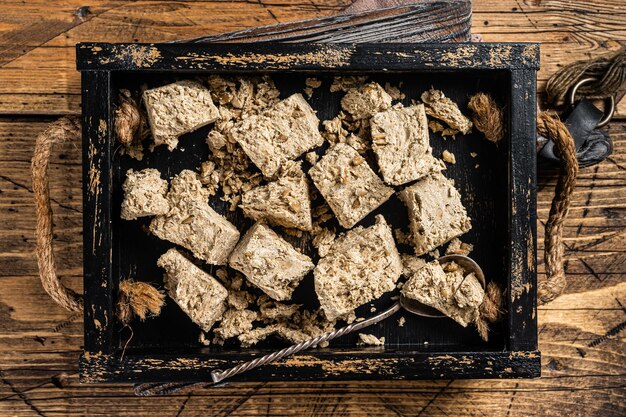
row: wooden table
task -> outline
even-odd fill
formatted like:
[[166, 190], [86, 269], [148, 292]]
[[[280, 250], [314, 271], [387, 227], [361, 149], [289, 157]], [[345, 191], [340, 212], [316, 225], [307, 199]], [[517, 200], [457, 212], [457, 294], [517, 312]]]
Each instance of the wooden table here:
[[[543, 378], [535, 380], [312, 383], [244, 384], [204, 391], [188, 396], [156, 398], [135, 398], [129, 385], [87, 386], [77, 383], [77, 360], [82, 344], [82, 315], [68, 313], [51, 302], [38, 282], [34, 239], [35, 217], [29, 171], [35, 136], [59, 115], [80, 113], [80, 78], [74, 67], [74, 43], [81, 41], [165, 41], [337, 13], [349, 5], [350, 0], [201, 1], [185, 2], [94, 0], [84, 3], [73, 0], [20, 2], [3, 0], [0, 9], [0, 124], [0, 416], [131, 415], [187, 416], [196, 415], [476, 415], [515, 416], [580, 415], [617, 416], [626, 414], [626, 174], [626, 120], [612, 122], [608, 129], [614, 140], [615, 152], [605, 163], [581, 170], [565, 232], [568, 284], [566, 294], [539, 309], [540, 349], [543, 355]], [[541, 41], [542, 68], [539, 74], [540, 87], [551, 73], [568, 62], [614, 51], [626, 40], [626, 9], [622, 0], [474, 0], [473, 31], [488, 41]], [[65, 283], [76, 289], [81, 289], [82, 228], [80, 143], [70, 143], [52, 158], [50, 177], [55, 223], [58, 269]], [[556, 173], [541, 165], [539, 181], [538, 212], [540, 230], [547, 216]], [[619, 115], [626, 116], [626, 103], [620, 103]], [[537, 250], [544, 251], [541, 233]]]

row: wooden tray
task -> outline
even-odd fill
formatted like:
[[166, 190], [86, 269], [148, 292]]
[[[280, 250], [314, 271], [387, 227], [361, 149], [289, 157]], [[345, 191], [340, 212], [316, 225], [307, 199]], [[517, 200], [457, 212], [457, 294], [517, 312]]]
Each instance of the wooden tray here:
[[[249, 350], [234, 344], [204, 347], [197, 342], [199, 330], [170, 299], [159, 317], [132, 324], [134, 336], [122, 356], [123, 345], [130, 335], [114, 318], [117, 289], [121, 277], [160, 284], [162, 273], [155, 260], [172, 245], [142, 231], [148, 221], [125, 222], [119, 219], [121, 187], [127, 168], [156, 167], [169, 179], [183, 169], [196, 169], [209, 153], [204, 139], [211, 126], [183, 136], [178, 149], [171, 153], [161, 146], [140, 162], [117, 153], [112, 127], [119, 88], [137, 90], [142, 83], [154, 87], [179, 79], [216, 74], [271, 74], [283, 96], [302, 91], [305, 77], [316, 76], [324, 81], [310, 101], [322, 121], [337, 115], [342, 94], [328, 92], [333, 75], [365, 74], [382, 83], [403, 84], [406, 105], [431, 86], [442, 90], [464, 109], [470, 96], [479, 91], [490, 92], [505, 109], [508, 136], [496, 147], [477, 132], [447, 141], [432, 133], [431, 141], [436, 157], [446, 148], [456, 155], [457, 163], [449, 166], [446, 175], [455, 180], [474, 227], [462, 240], [475, 244], [472, 256], [483, 268], [487, 278], [503, 285], [507, 290], [505, 319], [493, 328], [488, 343], [482, 342], [473, 328], [464, 329], [449, 319], [428, 319], [400, 313], [367, 331], [386, 338], [385, 348], [356, 347], [356, 335], [343, 336], [324, 349], [314, 349], [235, 377], [247, 381], [537, 377], [540, 373], [540, 355], [537, 349], [536, 297], [536, 163], [535, 159], [536, 73], [539, 61], [538, 44], [235, 44], [105, 44], [85, 43], [77, 45], [77, 66], [82, 75], [83, 135], [85, 351], [80, 360], [80, 375], [83, 382], [209, 381], [210, 370], [226, 368], [287, 345], [278, 339], [268, 340]], [[393, 226], [407, 228], [406, 209], [394, 198], [360, 223], [370, 225], [374, 214], [382, 213]], [[296, 291], [293, 299], [312, 309], [317, 305], [310, 275]], [[251, 224], [239, 211], [231, 214], [217, 197], [209, 203], [243, 231]], [[390, 305], [392, 293], [373, 303], [379, 312]], [[369, 304], [356, 311], [359, 317], [371, 316]], [[305, 251], [311, 250], [307, 238], [294, 242]], [[396, 325], [400, 314], [407, 319], [403, 328]]]

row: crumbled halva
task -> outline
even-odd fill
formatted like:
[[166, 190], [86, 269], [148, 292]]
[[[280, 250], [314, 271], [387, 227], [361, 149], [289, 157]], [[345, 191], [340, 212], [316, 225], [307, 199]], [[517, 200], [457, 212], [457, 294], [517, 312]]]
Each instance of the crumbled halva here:
[[165, 269], [164, 285], [169, 295], [190, 318], [195, 323], [199, 325], [204, 332], [210, 330], [214, 323], [221, 318], [226, 308], [227, 290], [213, 277], [196, 266], [176, 249], [170, 249], [158, 259], [157, 265]]
[[270, 228], [262, 222], [258, 222], [250, 228], [232, 252], [229, 259], [229, 266], [243, 273], [251, 283], [259, 288], [272, 298], [279, 301], [291, 299], [293, 291], [304, 277], [314, 266], [309, 257], [299, 252]]
[[125, 220], [133, 220], [140, 217], [166, 214], [169, 210], [169, 204], [165, 197], [168, 189], [168, 185], [167, 181], [161, 178], [159, 171], [155, 169], [148, 168], [140, 171], [134, 171], [130, 168], [126, 174], [126, 179], [123, 184], [124, 198], [121, 205], [121, 212], [120, 217]]
[[456, 160], [455, 155], [451, 152], [447, 150], [444, 150], [442, 154], [442, 158], [446, 163], [455, 164], [456, 162]]
[[368, 214], [386, 201], [393, 193], [393, 189], [385, 185], [370, 167], [364, 158], [355, 150], [347, 144], [339, 143], [328, 150], [318, 163], [308, 171], [317, 188], [328, 203], [343, 228], [351, 228]]
[[484, 297], [484, 290], [478, 280], [473, 273], [467, 274], [460, 266], [453, 262], [443, 265], [436, 261], [432, 261], [419, 270], [408, 279], [401, 291], [404, 296], [434, 308], [456, 321], [464, 327], [478, 319], [480, 305]]
[[300, 166], [300, 163], [291, 162], [286, 165], [277, 180], [270, 182], [266, 185], [256, 187], [243, 194], [240, 206], [246, 216], [255, 220], [266, 220], [271, 224], [308, 231], [312, 230], [311, 204], [309, 193], [308, 181]]
[[379, 338], [374, 335], [370, 334], [359, 333], [358, 336], [359, 341], [358, 339], [357, 345], [362, 346], [370, 345], [371, 346], [384, 346], [385, 342], [385, 337], [383, 337]]
[[453, 238], [450, 242], [445, 252], [446, 255], [455, 254], [467, 256], [471, 253], [473, 249], [473, 245], [468, 243], [463, 242], [457, 238]]
[[471, 222], [461, 201], [459, 193], [454, 186], [453, 182], [440, 173], [435, 173], [420, 180], [413, 185], [406, 188], [397, 194], [407, 207], [411, 232], [416, 255], [421, 255], [429, 252], [452, 239], [465, 233], [471, 229]]
[[325, 257], [321, 258], [314, 270], [315, 289], [322, 308], [328, 320], [334, 320], [351, 312], [359, 306], [376, 299], [395, 288], [395, 284], [402, 272], [403, 266], [393, 238], [391, 229], [382, 216], [378, 214], [375, 224], [367, 228], [359, 227], [349, 231], [335, 240]]
[[224, 312], [220, 323], [213, 331], [215, 338], [213, 342], [221, 345], [227, 339], [238, 336], [243, 333], [250, 331], [253, 327], [253, 322], [258, 319], [259, 313], [248, 309], [240, 309], [230, 308]]
[[376, 82], [371, 82], [366, 84], [350, 89], [341, 100], [342, 109], [349, 113], [355, 119], [366, 119], [377, 113], [391, 108], [392, 97]]
[[266, 111], [259, 115], [251, 115], [236, 123], [228, 133], [240, 145], [248, 156], [266, 177], [273, 177], [285, 162], [295, 159], [303, 153], [322, 144], [324, 140], [319, 131], [319, 120], [314, 111], [301, 94], [295, 94], [279, 102]]
[[219, 113], [211, 98], [211, 92], [201, 84], [194, 81], [186, 80], [147, 90], [143, 93], [143, 97], [154, 141], [153, 147], [166, 144], [170, 151], [177, 147], [178, 137], [213, 122], [218, 119]]
[[425, 105], [425, 110], [428, 115], [443, 121], [450, 126], [450, 128], [457, 130], [465, 134], [469, 133], [472, 127], [472, 123], [469, 118], [468, 118], [462, 114], [457, 104], [449, 98], [445, 96], [442, 91], [431, 88], [431, 89], [422, 93], [421, 98]]
[[170, 208], [167, 214], [155, 217], [150, 224], [150, 230], [155, 236], [179, 245], [191, 251], [196, 257], [205, 261], [210, 264], [222, 265], [226, 263], [228, 256], [236, 244], [239, 238], [239, 232], [235, 226], [212, 209], [208, 203], [208, 191], [202, 186], [195, 173], [189, 170], [185, 170], [171, 180], [170, 190], [167, 195]]
[[397, 107], [375, 114], [371, 119], [372, 148], [375, 153], [381, 174], [385, 182], [392, 185], [401, 185], [420, 178], [430, 173], [445, 169], [443, 163], [432, 155], [432, 149], [429, 142], [429, 135], [426, 115], [423, 104], [406, 107]]

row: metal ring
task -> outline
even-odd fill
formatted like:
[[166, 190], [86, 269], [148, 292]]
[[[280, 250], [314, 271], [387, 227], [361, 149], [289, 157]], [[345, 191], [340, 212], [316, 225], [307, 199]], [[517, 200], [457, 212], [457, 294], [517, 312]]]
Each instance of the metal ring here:
[[[614, 96], [610, 96], [604, 100], [607, 105], [605, 109], [603, 118], [597, 123], [596, 127], [599, 128], [604, 126], [609, 123], [613, 116], [615, 112], [615, 100]], [[597, 81], [597, 78], [585, 78], [580, 80], [575, 84], [571, 88], [569, 96], [569, 101], [571, 106], [574, 106], [576, 93], [577, 91], [582, 85]]]

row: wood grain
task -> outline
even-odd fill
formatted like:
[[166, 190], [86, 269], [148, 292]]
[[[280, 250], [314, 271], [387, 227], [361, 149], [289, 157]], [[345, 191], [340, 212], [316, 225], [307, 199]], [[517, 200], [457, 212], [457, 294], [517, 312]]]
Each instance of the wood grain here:
[[[389, 416], [419, 415], [558, 416], [620, 416], [626, 414], [626, 287], [626, 123], [612, 123], [608, 129], [614, 139], [615, 154], [598, 166], [582, 169], [565, 231], [568, 282], [567, 295], [539, 308], [539, 347], [543, 355], [542, 379], [521, 381], [449, 381], [344, 383], [248, 384], [202, 391], [190, 396], [155, 398], [134, 398], [128, 385], [89, 386], [77, 384], [77, 360], [82, 344], [82, 316], [68, 313], [52, 303], [39, 284], [34, 256], [34, 209], [28, 171], [35, 137], [58, 114], [79, 112], [78, 78], [73, 65], [73, 43], [80, 41], [168, 40], [230, 30], [335, 13], [349, 2], [273, 0], [269, 2], [138, 2], [89, 1], [91, 13], [82, 20], [72, 13], [84, 3], [69, 0], [62, 2], [3, 2], [0, 20], [0, 55], [6, 64], [0, 69], [0, 111], [11, 116], [0, 118], [0, 416], [53, 416], [116, 415], [216, 416], [283, 415], [356, 415]], [[626, 39], [622, 0], [566, 1], [513, 0], [474, 0], [474, 33], [481, 33], [485, 41], [526, 40], [543, 42], [541, 80], [564, 63], [614, 50]], [[82, 243], [80, 143], [66, 145], [53, 156], [50, 177], [55, 215], [55, 248], [62, 280], [75, 289], [82, 288]], [[539, 251], [543, 250], [541, 230], [547, 215], [557, 172], [540, 164], [538, 204]], [[59, 377], [63, 373], [69, 374], [67, 386], [57, 389]], [[539, 257], [540, 280], [544, 271]]]
[[[74, 44], [82, 41], [133, 42], [160, 42], [208, 35], [263, 25], [329, 15], [338, 12], [351, 2], [347, 0], [313, 0], [307, 3], [299, 0], [221, 2], [204, 0], [169, 4], [143, 1], [126, 2], [90, 1], [90, 13], [81, 19], [73, 13], [84, 4], [74, 0], [59, 4], [38, 0], [27, 4], [9, 3], [3, 9], [7, 12], [0, 25], [0, 114], [50, 114], [79, 113], [79, 76], [75, 69]], [[527, 0], [474, 0], [472, 32], [482, 35], [484, 41], [529, 41], [542, 43], [542, 67], [538, 75], [540, 91], [547, 78], [561, 66], [573, 61], [586, 59], [617, 50], [626, 38], [626, 13], [620, 0], [531, 1]], [[618, 116], [626, 117], [626, 99], [618, 107]], [[33, 30], [35, 24], [42, 28]]]

